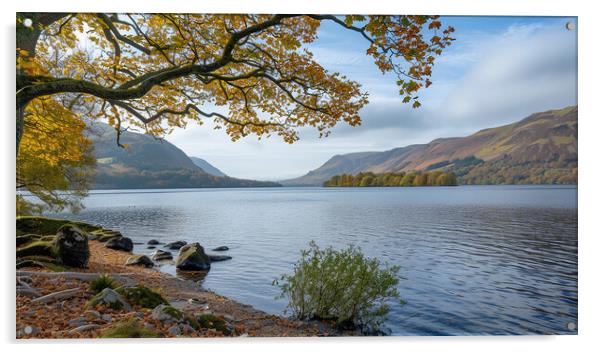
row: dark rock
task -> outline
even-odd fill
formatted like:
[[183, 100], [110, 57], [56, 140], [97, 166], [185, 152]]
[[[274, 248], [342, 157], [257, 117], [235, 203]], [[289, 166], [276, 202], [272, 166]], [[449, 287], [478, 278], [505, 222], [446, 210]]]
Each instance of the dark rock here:
[[154, 263], [148, 256], [144, 255], [132, 255], [127, 259], [126, 264], [127, 265], [139, 265], [147, 267], [153, 267]]
[[157, 247], [155, 246], [147, 246], [147, 249], [154, 249]]
[[211, 262], [222, 261], [228, 260], [232, 259], [232, 257], [223, 255], [209, 255]]
[[193, 243], [183, 246], [180, 250], [178, 256], [176, 260], [176, 267], [182, 270], [201, 271], [205, 271], [210, 269], [210, 265], [211, 261], [208, 255], [204, 252], [204, 248], [198, 243]]
[[152, 253], [151, 254], [152, 259], [156, 261], [165, 260], [169, 260], [173, 259], [173, 257], [171, 253], [166, 251], [161, 250], [157, 250]]
[[176, 242], [172, 242], [165, 245], [166, 248], [174, 250], [178, 250], [182, 248], [183, 246], [187, 245], [187, 242], [185, 241], [174, 241]]
[[214, 247], [213, 251], [225, 251], [229, 250], [229, 247], [225, 246], [220, 246], [215, 248]]
[[79, 318], [72, 319], [68, 321], [69, 326], [73, 327], [77, 327], [82, 326], [87, 324], [87, 321], [85, 317], [77, 317]]
[[77, 227], [72, 225], [67, 224], [62, 226], [58, 231], [52, 244], [53, 250], [64, 265], [75, 267], [86, 267], [90, 256], [90, 253], [88, 243], [88, 239], [85, 233]]
[[157, 245], [161, 243], [157, 240], [153, 239], [150, 240], [146, 243], [149, 245]]
[[106, 242], [105, 247], [116, 250], [126, 251], [127, 252], [131, 252], [133, 249], [133, 243], [131, 239], [127, 237], [116, 237], [111, 239]]

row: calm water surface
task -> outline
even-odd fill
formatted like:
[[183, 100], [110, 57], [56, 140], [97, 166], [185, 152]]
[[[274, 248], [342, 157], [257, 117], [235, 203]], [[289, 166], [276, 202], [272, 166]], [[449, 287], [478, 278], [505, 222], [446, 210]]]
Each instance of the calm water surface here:
[[[322, 246], [345, 247], [350, 244], [359, 245], [366, 254], [402, 267], [399, 290], [407, 305], [393, 305], [386, 325], [394, 335], [469, 334], [575, 334], [577, 322], [577, 188], [568, 186], [462, 186], [445, 188], [403, 188], [337, 189], [307, 188], [96, 191], [85, 202], [87, 209], [75, 217], [118, 230], [135, 241], [145, 243], [149, 240], [200, 242], [207, 250], [222, 245], [230, 246], [231, 261], [212, 263], [212, 269], [201, 283], [203, 287], [274, 314], [281, 314], [287, 302], [274, 299], [279, 290], [270, 283], [282, 273], [289, 273], [300, 252], [312, 239]], [[165, 264], [159, 269], [174, 274], [174, 264]], [[135, 245], [135, 252], [150, 253], [145, 245]]]

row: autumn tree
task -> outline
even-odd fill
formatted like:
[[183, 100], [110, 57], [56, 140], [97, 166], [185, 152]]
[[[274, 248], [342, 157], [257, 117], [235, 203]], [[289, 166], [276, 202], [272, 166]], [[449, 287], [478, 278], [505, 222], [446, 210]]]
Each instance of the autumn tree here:
[[[130, 126], [160, 137], [191, 122], [203, 124], [204, 119], [212, 119], [217, 129], [222, 129], [235, 141], [247, 135], [266, 136], [277, 135], [290, 144], [297, 140], [299, 127], [312, 126], [324, 137], [340, 121], [355, 127], [361, 123], [360, 109], [368, 103], [368, 95], [358, 83], [336, 72], [329, 72], [316, 61], [307, 46], [317, 39], [317, 30], [322, 22], [329, 21], [357, 34], [359, 40], [366, 40], [367, 53], [382, 72], [395, 74], [402, 102], [420, 106], [418, 91], [429, 84], [435, 59], [452, 41], [453, 27], [444, 29], [438, 16], [402, 16], [256, 15], [66, 13], [17, 13], [16, 88], [16, 147], [18, 155], [35, 106], [44, 109], [56, 103], [78, 119], [103, 119], [116, 129], [119, 146], [119, 132]], [[42, 98], [56, 102], [45, 106], [35, 103]], [[66, 118], [62, 125], [73, 124], [73, 119]], [[43, 115], [51, 111], [38, 111]]]
[[[18, 190], [28, 190], [30, 195], [18, 194], [16, 208], [18, 214], [23, 215], [39, 213], [45, 210], [59, 211], [68, 208], [75, 211], [81, 208], [80, 199], [86, 195], [90, 180], [94, 172], [95, 160], [93, 156], [91, 143], [84, 133], [86, 126], [84, 122], [54, 99], [45, 97], [32, 101], [28, 107], [28, 117], [26, 121], [27, 132], [23, 137], [16, 164], [16, 182]], [[32, 196], [40, 201], [31, 201]]]

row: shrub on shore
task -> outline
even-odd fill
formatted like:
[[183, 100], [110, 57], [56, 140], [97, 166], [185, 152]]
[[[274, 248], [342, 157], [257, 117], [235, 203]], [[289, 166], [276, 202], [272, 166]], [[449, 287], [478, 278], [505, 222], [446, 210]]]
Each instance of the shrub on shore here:
[[399, 299], [399, 293], [396, 287], [399, 281], [398, 274], [400, 268], [396, 266], [387, 266], [381, 267], [379, 260], [365, 257], [359, 248], [351, 246], [346, 249], [338, 251], [330, 247], [321, 250], [312, 240], [309, 250], [303, 250], [301, 258], [295, 265], [293, 275], [283, 275], [272, 283], [282, 289], [279, 298], [288, 299], [287, 311], [291, 313], [295, 318], [329, 320], [334, 321], [338, 327], [358, 327], [365, 333], [378, 333], [380, 326], [389, 310], [386, 302], [391, 299]]
[[90, 289], [94, 294], [98, 294], [99, 293], [106, 288], [116, 289], [119, 286], [117, 282], [110, 276], [106, 274], [101, 274], [95, 279], [90, 283]]

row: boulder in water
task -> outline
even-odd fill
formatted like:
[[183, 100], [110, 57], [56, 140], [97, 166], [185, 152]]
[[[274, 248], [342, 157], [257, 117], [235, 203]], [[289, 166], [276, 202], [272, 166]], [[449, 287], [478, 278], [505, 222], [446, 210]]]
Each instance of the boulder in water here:
[[208, 255], [204, 252], [204, 248], [198, 243], [192, 243], [184, 246], [180, 249], [178, 256], [176, 260], [176, 267], [181, 270], [200, 271], [205, 271], [210, 269], [211, 264], [211, 260]]
[[229, 250], [229, 247], [227, 246], [221, 246], [217, 247], [211, 250], [216, 251], [225, 251]]
[[165, 245], [166, 248], [174, 250], [178, 250], [182, 248], [183, 246], [187, 245], [187, 242], [185, 241], [174, 241], [176, 242], [172, 242]]
[[222, 261], [229, 260], [233, 258], [231, 256], [221, 255], [209, 255], [211, 262]]

